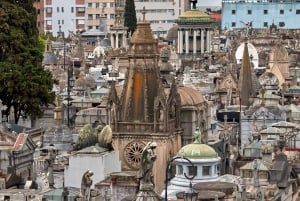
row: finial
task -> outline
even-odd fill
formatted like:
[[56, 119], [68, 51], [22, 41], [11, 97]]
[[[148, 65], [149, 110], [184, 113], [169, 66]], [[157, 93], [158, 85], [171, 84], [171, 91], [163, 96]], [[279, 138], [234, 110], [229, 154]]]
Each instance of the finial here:
[[142, 12], [143, 17], [143, 21], [145, 21], [145, 18], [146, 10], [144, 5]]

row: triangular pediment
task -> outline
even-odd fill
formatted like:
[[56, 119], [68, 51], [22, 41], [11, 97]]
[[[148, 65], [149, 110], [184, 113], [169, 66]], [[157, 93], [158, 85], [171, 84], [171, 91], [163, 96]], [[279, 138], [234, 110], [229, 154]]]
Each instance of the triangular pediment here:
[[230, 73], [228, 73], [221, 81], [219, 85], [218, 91], [219, 90], [226, 90], [230, 88], [233, 89], [237, 89], [238, 85], [238, 84], [236, 80], [232, 74]]
[[17, 138], [12, 148], [13, 151], [20, 151], [29, 150], [33, 150], [37, 147], [36, 146], [32, 139], [29, 135], [24, 133], [20, 133], [17, 137]]

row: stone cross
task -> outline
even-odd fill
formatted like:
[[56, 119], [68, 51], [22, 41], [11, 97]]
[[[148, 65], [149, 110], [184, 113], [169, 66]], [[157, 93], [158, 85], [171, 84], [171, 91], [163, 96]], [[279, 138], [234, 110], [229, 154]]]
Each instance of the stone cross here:
[[144, 5], [142, 12], [143, 17], [143, 21], [145, 21], [145, 18], [146, 10]]

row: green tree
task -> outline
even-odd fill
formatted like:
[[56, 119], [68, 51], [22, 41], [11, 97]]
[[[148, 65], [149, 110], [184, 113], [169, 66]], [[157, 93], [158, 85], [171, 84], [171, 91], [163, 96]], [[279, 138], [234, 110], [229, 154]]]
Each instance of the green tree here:
[[131, 33], [130, 34], [132, 35], [133, 34], [135, 30], [137, 25], [137, 21], [135, 7], [134, 0], [126, 0], [125, 5], [124, 22], [124, 26], [128, 27], [127, 34]]
[[29, 0], [27, 1], [17, 0], [10, 2], [11, 1], [0, 0], [0, 98], [7, 107], [5, 113], [8, 117], [9, 111], [13, 110], [15, 123], [18, 123], [20, 115], [29, 116], [33, 119], [35, 119], [42, 116], [43, 112], [41, 108], [50, 104], [53, 104], [55, 99], [55, 94], [52, 90], [53, 84], [58, 83], [52, 76], [51, 72], [42, 68], [42, 60], [43, 56], [41, 51], [42, 45], [39, 40], [38, 31], [36, 27], [36, 13], [33, 7], [33, 2]]

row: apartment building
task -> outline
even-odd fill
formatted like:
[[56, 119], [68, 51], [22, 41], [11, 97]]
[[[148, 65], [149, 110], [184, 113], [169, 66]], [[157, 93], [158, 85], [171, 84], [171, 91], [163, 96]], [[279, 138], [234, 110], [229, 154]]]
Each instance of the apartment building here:
[[[104, 29], [109, 30], [114, 25], [116, 16], [124, 13], [125, 0], [50, 0], [35, 0], [34, 5], [37, 10], [38, 15], [37, 18], [37, 25], [40, 32], [41, 33], [51, 32], [56, 37], [60, 27], [67, 37], [70, 31], [76, 32], [82, 30], [90, 31], [95, 30], [102, 30]], [[142, 18], [142, 11], [144, 6], [146, 10], [146, 18], [150, 23], [155, 37], [166, 37], [167, 32], [173, 25], [175, 20], [183, 13], [190, 8], [190, 0], [134, 0], [135, 3], [137, 19]], [[102, 27], [104, 23], [106, 27]]]
[[263, 29], [270, 28], [270, 26], [274, 24], [277, 28], [282, 29], [299, 29], [300, 25], [298, 21], [300, 16], [300, 0], [222, 0], [222, 29], [232, 28], [233, 29], [239, 29], [243, 28], [245, 23], [251, 22], [252, 28], [257, 29]]
[[51, 32], [55, 36], [57, 36], [59, 31], [61, 26], [61, 31], [64, 32], [65, 36], [69, 36], [69, 31], [77, 32], [76, 31], [85, 29], [85, 11], [86, 9], [84, 0], [35, 0], [34, 5], [37, 10], [37, 25], [40, 33], [44, 33]]
[[190, 6], [189, 0], [133, 0], [135, 1], [136, 13], [137, 19], [142, 19], [143, 6], [146, 10], [146, 20], [150, 22], [152, 31], [155, 37], [158, 38], [162, 38], [166, 37], [168, 31], [173, 25], [175, 20], [183, 13], [190, 8], [189, 4]]

